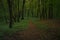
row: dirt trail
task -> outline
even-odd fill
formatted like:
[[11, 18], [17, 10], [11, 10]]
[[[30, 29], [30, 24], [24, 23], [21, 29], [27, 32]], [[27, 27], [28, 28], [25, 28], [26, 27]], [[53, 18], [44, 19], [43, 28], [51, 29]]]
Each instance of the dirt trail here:
[[[52, 29], [52, 30], [47, 30], [47, 31], [46, 30], [38, 30], [36, 29], [37, 26], [32, 22], [32, 20], [29, 21], [29, 25], [28, 25], [28, 28], [25, 30], [24, 31], [18, 31], [12, 35], [12, 37], [11, 38], [9, 37], [9, 39], [7, 39], [7, 40], [58, 40], [58, 39], [52, 39], [52, 38], [56, 38], [56, 32], [55, 29]], [[52, 24], [50, 23], [50, 21], [40, 21], [40, 23], [45, 24], [47, 23], [48, 24], [49, 23], [49, 26], [51, 24], [52, 27]], [[47, 31], [49, 31], [47, 32]], [[52, 22], [52, 21], [51, 21]], [[6, 39], [5, 39], [6, 40]]]
[[28, 26], [28, 30], [34, 31], [32, 30], [37, 30], [36, 27], [36, 25], [31, 21], [33, 20], [30, 20]]
[[23, 35], [25, 39], [23, 40], [39, 40], [39, 33], [37, 29], [36, 28], [35, 23], [34, 25], [31, 19], [29, 22], [28, 29], [22, 33], [24, 33], [24, 35]]
[[31, 21], [33, 20], [30, 20], [28, 26], [29, 27], [25, 30], [21, 31], [20, 30], [15, 33], [13, 33], [13, 35], [8, 36], [10, 35], [6, 35], [4, 40], [40, 40], [40, 34], [36, 28], [35, 24]]

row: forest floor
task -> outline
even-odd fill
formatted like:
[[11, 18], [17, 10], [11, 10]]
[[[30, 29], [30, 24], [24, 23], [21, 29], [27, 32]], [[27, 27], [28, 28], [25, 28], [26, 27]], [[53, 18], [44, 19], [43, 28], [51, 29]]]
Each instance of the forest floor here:
[[3, 40], [60, 40], [59, 37], [60, 39], [60, 21], [58, 20], [52, 20], [48, 19], [50, 20], [36, 20], [38, 21], [30, 20], [28, 22], [28, 28], [24, 29], [26, 30], [22, 30], [16, 31], [15, 33], [11, 33], [13, 34], [11, 35], [7, 33], [6, 32]]

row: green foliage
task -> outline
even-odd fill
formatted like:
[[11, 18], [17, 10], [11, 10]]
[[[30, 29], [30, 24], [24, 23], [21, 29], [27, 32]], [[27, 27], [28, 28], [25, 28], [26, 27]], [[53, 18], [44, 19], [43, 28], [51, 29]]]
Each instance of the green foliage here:
[[[40, 5], [41, 9], [40, 9], [41, 11], [43, 6], [44, 7], [43, 5], [45, 4], [46, 8], [48, 8], [48, 4], [51, 3], [53, 4], [54, 11], [53, 9], [54, 13], [54, 18], [60, 18], [60, 7], [59, 9], [60, 5], [59, 7], [60, 3], [59, 0], [40, 0]], [[30, 15], [31, 13], [31, 11], [32, 9], [35, 16], [37, 13], [38, 4], [38, 0], [26, 0], [25, 3], [26, 1], [25, 6], [26, 11], [25, 9], [26, 12], [29, 8], [30, 11]], [[0, 5], [0, 14], [1, 12], [0, 16], [9, 16], [8, 6], [7, 1], [8, 0], [3, 0], [5, 1], [1, 0]], [[13, 15], [18, 13], [18, 6], [17, 3], [18, 5], [18, 0], [13, 0]], [[23, 0], [19, 0], [19, 10], [22, 11], [22, 4]], [[3, 7], [2, 5], [3, 3]], [[27, 15], [27, 12], [26, 13]]]

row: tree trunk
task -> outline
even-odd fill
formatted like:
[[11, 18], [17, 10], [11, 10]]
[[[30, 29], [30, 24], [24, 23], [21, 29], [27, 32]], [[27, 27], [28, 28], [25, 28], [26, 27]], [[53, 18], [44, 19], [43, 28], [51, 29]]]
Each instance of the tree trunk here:
[[39, 17], [40, 11], [40, 0], [38, 0], [38, 6], [37, 13], [37, 17]]
[[28, 9], [27, 13], [27, 17], [29, 17], [29, 15], [30, 9]]
[[18, 23], [20, 21], [19, 18], [20, 20], [20, 16], [19, 5], [19, 0], [18, 1], [18, 15], [17, 19]]
[[9, 13], [10, 17], [9, 21], [10, 19], [9, 24], [9, 28], [12, 28], [12, 21], [13, 23], [12, 18], [12, 0], [7, 0], [9, 8]]
[[22, 11], [22, 18], [20, 19], [24, 19], [24, 12], [25, 0], [23, 0]]
[[53, 7], [51, 3], [49, 6], [49, 19], [52, 19], [53, 17]]

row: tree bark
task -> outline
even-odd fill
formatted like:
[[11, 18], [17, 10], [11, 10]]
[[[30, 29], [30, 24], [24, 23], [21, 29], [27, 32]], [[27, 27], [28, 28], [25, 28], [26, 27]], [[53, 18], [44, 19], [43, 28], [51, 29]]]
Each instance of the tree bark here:
[[18, 1], [18, 14], [17, 19], [18, 23], [20, 21], [19, 18], [20, 20], [20, 15], [19, 4], [19, 0]]
[[10, 20], [9, 18], [10, 21], [9, 22], [9, 28], [12, 28], [12, 21], [13, 23], [12, 18], [12, 0], [7, 0], [9, 9]]
[[38, 5], [37, 14], [37, 18], [39, 16], [40, 12], [40, 0], [38, 0]]
[[53, 17], [53, 7], [51, 3], [49, 6], [49, 19], [52, 19]]
[[23, 0], [22, 11], [22, 18], [20, 19], [24, 19], [24, 12], [25, 0]]

